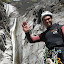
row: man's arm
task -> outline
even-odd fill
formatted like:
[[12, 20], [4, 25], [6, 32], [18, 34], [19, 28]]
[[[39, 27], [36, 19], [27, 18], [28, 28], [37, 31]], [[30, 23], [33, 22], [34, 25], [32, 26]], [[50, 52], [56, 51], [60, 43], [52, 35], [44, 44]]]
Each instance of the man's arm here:
[[40, 42], [40, 38], [38, 34], [38, 36], [33, 36], [35, 37], [30, 36], [29, 32], [27, 33], [25, 33], [27, 38], [30, 43]]
[[29, 27], [26, 21], [24, 21], [22, 25], [24, 31], [29, 42], [32, 43], [43, 41], [42, 39], [43, 39], [42, 35], [45, 35], [43, 33], [37, 36], [32, 37], [32, 35], [31, 37], [29, 33], [30, 29], [30, 25]]
[[64, 37], [64, 26], [61, 27], [63, 35]]

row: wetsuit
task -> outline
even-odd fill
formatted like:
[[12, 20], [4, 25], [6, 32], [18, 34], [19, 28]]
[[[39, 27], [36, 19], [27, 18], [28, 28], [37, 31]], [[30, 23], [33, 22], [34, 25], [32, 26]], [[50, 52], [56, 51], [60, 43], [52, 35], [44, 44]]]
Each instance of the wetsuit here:
[[37, 36], [34, 37], [30, 36], [29, 32], [25, 34], [27, 35], [26, 36], [30, 43], [41, 42], [39, 41], [44, 41], [46, 45], [49, 49], [53, 49], [55, 47], [60, 47], [58, 48], [63, 47], [61, 49], [63, 56], [62, 58], [64, 62], [64, 51], [63, 53], [64, 49], [64, 26], [63, 25], [55, 24], [57, 23], [53, 24], [50, 28], [49, 26], [46, 31], [42, 33]]

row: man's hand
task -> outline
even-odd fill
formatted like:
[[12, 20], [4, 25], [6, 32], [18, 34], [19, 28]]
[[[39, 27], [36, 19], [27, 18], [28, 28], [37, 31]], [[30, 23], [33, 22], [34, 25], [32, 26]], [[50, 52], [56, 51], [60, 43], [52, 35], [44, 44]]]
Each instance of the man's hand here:
[[23, 22], [22, 26], [25, 33], [29, 32], [31, 26], [28, 26], [28, 25], [26, 21], [23, 21]]

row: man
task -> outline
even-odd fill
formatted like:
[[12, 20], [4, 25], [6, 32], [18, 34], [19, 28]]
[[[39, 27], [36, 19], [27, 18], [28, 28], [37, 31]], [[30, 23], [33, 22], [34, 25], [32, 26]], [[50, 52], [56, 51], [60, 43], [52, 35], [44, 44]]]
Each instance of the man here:
[[[58, 48], [62, 50], [60, 51], [63, 51], [64, 43], [64, 37], [63, 39], [64, 35], [64, 26], [63, 25], [55, 24], [57, 23], [53, 24], [52, 25], [53, 18], [53, 14], [51, 12], [47, 11], [46, 11], [42, 13], [41, 16], [41, 20], [45, 26], [47, 30], [44, 32], [38, 35], [33, 37], [32, 36], [31, 37], [29, 33], [30, 29], [30, 26], [28, 26], [26, 21], [23, 22], [22, 26], [27, 38], [28, 39], [30, 43], [41, 42], [39, 41], [44, 41], [46, 45], [48, 48], [49, 49], [53, 49], [54, 47], [58, 47]], [[62, 56], [62, 59], [61, 57], [63, 64], [64, 64], [63, 60], [64, 62], [64, 56]], [[62, 55], [64, 54], [63, 52]]]

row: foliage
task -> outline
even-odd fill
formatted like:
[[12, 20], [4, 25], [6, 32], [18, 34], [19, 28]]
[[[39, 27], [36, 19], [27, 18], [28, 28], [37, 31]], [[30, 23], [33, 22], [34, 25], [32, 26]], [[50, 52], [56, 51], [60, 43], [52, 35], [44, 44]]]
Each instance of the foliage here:
[[32, 0], [33, 2], [37, 2], [37, 0]]
[[0, 0], [0, 4], [1, 2], [5, 2], [14, 1], [12, 0]]

